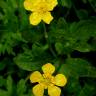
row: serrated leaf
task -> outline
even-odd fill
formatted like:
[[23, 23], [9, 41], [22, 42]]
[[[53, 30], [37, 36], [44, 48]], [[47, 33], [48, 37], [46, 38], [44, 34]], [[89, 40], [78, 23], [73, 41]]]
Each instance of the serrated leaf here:
[[90, 63], [89, 63], [85, 60], [77, 58], [70, 58], [66, 60], [65, 64], [62, 64], [62, 65], [59, 71], [64, 73], [65, 74], [70, 77], [70, 76], [74, 77], [78, 77], [76, 78], [81, 77], [91, 77], [96, 78], [96, 68], [90, 65]]
[[19, 54], [18, 56], [14, 58], [14, 62], [22, 69], [24, 70], [31, 71], [38, 70], [39, 69], [41, 64], [37, 61], [33, 61], [32, 58], [33, 60], [33, 56], [29, 55], [28, 57], [28, 54]]
[[24, 53], [18, 54], [19, 55], [15, 57], [14, 60], [14, 61], [18, 66], [19, 67], [24, 70], [31, 71], [39, 70], [44, 63], [48, 62], [53, 58], [50, 58], [50, 55], [47, 51], [46, 53], [46, 48], [48, 47], [44, 46], [40, 48], [39, 46], [37, 47], [34, 45], [32, 49], [32, 51], [27, 49]]
[[[91, 36], [96, 36], [96, 26], [95, 28], [96, 20], [95, 19], [91, 20], [82, 20], [79, 22], [74, 24], [74, 26], [70, 27], [70, 32], [72, 33], [68, 35], [72, 35], [72, 37], [76, 38], [76, 39], [84, 41], [88, 40]], [[73, 33], [75, 34], [72, 34]], [[78, 36], [78, 34], [79, 34], [79, 35]]]
[[0, 53], [4, 53], [3, 54], [6, 52], [9, 54], [13, 54], [14, 55], [15, 54], [13, 50], [13, 46], [14, 47], [20, 42], [26, 42], [22, 37], [20, 32], [15, 33], [11, 32], [7, 32], [9, 33], [6, 33], [2, 36], [0, 44]]
[[96, 30], [95, 23], [96, 25], [96, 20], [81, 20], [81, 21], [77, 23], [73, 23], [71, 27], [70, 25], [70, 35], [69, 33], [70, 36], [68, 37], [74, 38], [74, 42], [72, 48], [79, 51], [84, 52], [88, 52], [92, 50], [92, 46], [91, 48], [90, 44], [88, 44], [88, 40], [92, 37], [95, 37], [96, 35]]
[[50, 32], [48, 33], [50, 41], [53, 43], [54, 42], [64, 42], [65, 38], [67, 38], [67, 34], [65, 33], [68, 33], [68, 25], [66, 21], [67, 20], [62, 19], [64, 18], [59, 18], [59, 19], [56, 24], [55, 24], [52, 26], [51, 27]]

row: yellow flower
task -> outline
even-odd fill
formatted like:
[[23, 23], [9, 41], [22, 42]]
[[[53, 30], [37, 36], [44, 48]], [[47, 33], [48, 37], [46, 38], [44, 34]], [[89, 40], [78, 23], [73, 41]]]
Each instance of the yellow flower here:
[[50, 23], [53, 19], [53, 18], [50, 11], [52, 11], [57, 4], [58, 4], [57, 0], [25, 0], [24, 2], [24, 6], [26, 10], [28, 10], [32, 11], [32, 13], [29, 18], [30, 22], [30, 24], [34, 25], [38, 25], [41, 21], [42, 19], [45, 23], [49, 24], [50, 24]]
[[48, 63], [42, 66], [43, 74], [42, 74], [38, 71], [33, 72], [30, 76], [30, 79], [31, 83], [37, 83], [35, 82], [39, 83], [37, 85], [33, 87], [32, 91], [33, 91], [34, 96], [43, 96], [44, 94], [44, 89], [48, 89], [48, 92], [49, 96], [60, 96], [61, 92], [61, 89], [58, 87], [56, 86], [61, 86], [61, 87], [66, 85], [67, 81], [67, 78], [62, 74], [58, 74], [55, 76], [51, 75], [54, 73], [55, 69], [55, 68], [52, 64]]

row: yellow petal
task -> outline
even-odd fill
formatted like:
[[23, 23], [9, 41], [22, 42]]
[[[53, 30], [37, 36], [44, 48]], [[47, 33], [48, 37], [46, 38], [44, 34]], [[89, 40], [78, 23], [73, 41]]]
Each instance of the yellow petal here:
[[30, 0], [25, 0], [24, 3], [24, 8], [27, 10], [33, 10], [34, 9]]
[[37, 84], [39, 85], [34, 86], [32, 91], [33, 91], [34, 96], [43, 96], [44, 92], [44, 88], [41, 84]]
[[40, 72], [38, 71], [33, 72], [30, 76], [30, 79], [31, 83], [39, 82], [43, 77], [42, 76]]
[[55, 82], [57, 86], [65, 86], [67, 82], [67, 78], [62, 74], [57, 74], [55, 77]]
[[24, 7], [26, 10], [35, 11], [37, 6], [40, 1], [41, 0], [25, 0], [24, 3]]
[[45, 23], [50, 24], [50, 23], [53, 19], [53, 18], [50, 12], [45, 12], [47, 13], [44, 13], [42, 18]]
[[54, 6], [55, 8], [58, 3], [57, 0], [46, 0], [49, 12], [50, 10], [51, 12], [54, 8]]
[[49, 96], [60, 96], [61, 92], [61, 89], [59, 87], [53, 86], [49, 86], [48, 88], [48, 92]]
[[50, 63], [48, 63], [42, 66], [42, 68], [43, 72], [46, 73], [50, 74], [54, 73], [55, 69], [55, 67]]
[[34, 12], [30, 15], [29, 20], [30, 20], [30, 24], [34, 25], [38, 25], [41, 21], [41, 16], [38, 12]]

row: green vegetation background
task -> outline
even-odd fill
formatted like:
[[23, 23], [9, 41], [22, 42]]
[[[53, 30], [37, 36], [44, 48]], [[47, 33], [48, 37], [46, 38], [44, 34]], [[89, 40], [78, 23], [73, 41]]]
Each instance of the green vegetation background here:
[[59, 73], [65, 74], [68, 79], [68, 81], [67, 85], [63, 88], [62, 87], [62, 92], [61, 96], [96, 96], [96, 41], [96, 0], [58, 0], [59, 3], [57, 7], [53, 10], [52, 15], [54, 16], [54, 20], [52, 21], [50, 25], [43, 25], [42, 21], [38, 26], [33, 26], [29, 24], [29, 22], [28, 18], [31, 12], [26, 11], [23, 6], [23, 4], [24, 0], [0, 0], [0, 96], [32, 96], [32, 92], [31, 91], [33, 86], [28, 79], [28, 75], [32, 72], [36, 70], [40, 70], [41, 72], [41, 66], [46, 63], [49, 62], [55, 65], [56, 67], [56, 72]]

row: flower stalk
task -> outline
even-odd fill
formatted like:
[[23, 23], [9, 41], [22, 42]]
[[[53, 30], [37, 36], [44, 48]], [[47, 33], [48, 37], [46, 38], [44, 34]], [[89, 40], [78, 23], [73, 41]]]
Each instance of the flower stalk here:
[[43, 22], [44, 35], [49, 47], [50, 51], [55, 58], [57, 57], [57, 56], [52, 47], [49, 39], [48, 38], [48, 33], [47, 32], [45, 23]]

